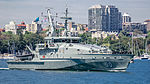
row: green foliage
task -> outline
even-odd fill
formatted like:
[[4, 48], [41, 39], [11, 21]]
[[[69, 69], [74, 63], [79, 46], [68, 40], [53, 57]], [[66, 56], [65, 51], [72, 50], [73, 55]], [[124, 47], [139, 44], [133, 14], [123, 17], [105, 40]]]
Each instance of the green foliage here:
[[35, 44], [39, 43], [40, 42], [44, 42], [43, 39], [45, 39], [38, 34], [35, 34], [31, 33], [29, 34], [25, 34], [24, 36], [24, 40], [26, 45], [31, 45], [29, 44], [33, 45], [33, 48], [35, 48]]
[[103, 41], [103, 43], [109, 43], [107, 42], [111, 41], [111, 36], [106, 37]]
[[91, 35], [91, 33], [84, 33], [79, 35], [82, 39], [81, 38], [82, 42], [89, 44], [95, 44], [100, 45], [107, 46], [112, 50], [114, 54], [119, 54], [117, 53], [124, 54], [131, 53], [131, 46], [128, 45], [131, 45], [131, 37], [127, 36], [128, 33], [126, 32], [121, 32], [118, 37], [118, 40], [117, 37], [115, 35], [111, 35], [105, 38], [106, 39], [98, 38], [93, 38], [92, 40]]
[[15, 48], [18, 52], [18, 50], [21, 51], [25, 50], [26, 49], [26, 45], [28, 45], [32, 44], [33, 48], [35, 48], [35, 44], [37, 44], [39, 42], [43, 42], [43, 37], [38, 34], [35, 34], [27, 32], [23, 35], [21, 32], [18, 32], [17, 35], [15, 35], [10, 32], [4, 32], [0, 34], [0, 46], [1, 44], [0, 48], [0, 52], [3, 53], [8, 53], [9, 47], [12, 51], [13, 49], [14, 44], [15, 46]]
[[63, 30], [64, 32], [64, 28], [59, 28], [55, 30], [55, 31], [57, 35], [58, 37]]
[[[104, 39], [100, 38], [93, 38], [91, 37], [91, 33], [87, 32], [82, 34], [79, 34], [79, 38], [80, 36], [81, 38], [82, 43], [88, 44], [92, 44], [103, 45], [107, 46], [112, 50], [114, 54], [119, 54], [117, 53], [124, 54], [131, 54], [132, 44], [132, 40], [131, 35], [127, 32], [122, 31], [118, 36], [111, 35]], [[32, 45], [34, 50], [35, 47], [35, 44], [45, 41], [43, 40], [45, 35], [45, 33], [48, 31], [41, 32], [39, 35], [38, 33], [34, 34], [29, 32], [25, 32], [24, 36], [22, 33], [22, 31], [18, 31], [17, 34], [17, 35], [12, 34], [12, 32], [1, 32], [0, 35], [0, 52], [2, 53], [6, 53], [8, 52], [8, 48], [13, 46], [15, 43], [16, 49], [17, 50], [22, 50], [26, 49], [26, 45]], [[140, 38], [134, 38], [133, 41], [134, 54], [137, 54], [145, 52], [145, 46], [150, 44], [150, 31], [149, 31], [146, 39]], [[57, 34], [58, 32], [63, 30], [64, 29], [56, 30]], [[141, 33], [137, 31], [133, 33], [136, 34], [134, 35]], [[148, 42], [147, 43], [147, 44], [144, 43]]]
[[91, 33], [82, 33], [84, 34], [79, 34], [79, 37], [81, 37], [81, 41], [84, 43], [91, 44], [89, 43], [93, 44], [92, 43]]

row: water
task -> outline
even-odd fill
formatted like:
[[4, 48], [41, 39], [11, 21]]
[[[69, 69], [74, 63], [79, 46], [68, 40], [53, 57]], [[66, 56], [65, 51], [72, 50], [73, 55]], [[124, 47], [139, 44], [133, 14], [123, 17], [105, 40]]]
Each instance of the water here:
[[[134, 63], [130, 64], [130, 65], [126, 72], [84, 72], [66, 71], [39, 71], [21, 70], [0, 70], [0, 84], [150, 84], [150, 60], [148, 61], [145, 60], [145, 61], [136, 60]], [[6, 60], [0, 60], [0, 66], [5, 68], [7, 67], [5, 61]]]

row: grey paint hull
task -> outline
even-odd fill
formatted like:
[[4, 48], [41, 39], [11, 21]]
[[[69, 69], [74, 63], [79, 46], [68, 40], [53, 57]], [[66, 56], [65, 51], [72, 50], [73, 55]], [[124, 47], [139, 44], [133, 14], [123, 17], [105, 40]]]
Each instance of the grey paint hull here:
[[26, 69], [43, 70], [86, 70], [84, 71], [91, 70], [97, 71], [102, 70], [106, 71], [113, 70], [125, 70], [127, 68], [130, 61], [131, 60], [125, 59], [122, 60], [118, 59], [67, 59], [61, 58], [63, 59], [59, 58], [61, 59], [42, 59], [39, 61], [8, 61], [7, 64], [8, 62], [8, 67], [11, 69]]

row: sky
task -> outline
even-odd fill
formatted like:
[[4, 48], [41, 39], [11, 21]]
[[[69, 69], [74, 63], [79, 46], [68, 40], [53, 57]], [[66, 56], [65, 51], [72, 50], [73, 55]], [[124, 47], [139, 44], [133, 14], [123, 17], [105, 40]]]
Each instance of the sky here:
[[[142, 22], [146, 20], [146, 19], [150, 19], [150, 0], [0, 0], [0, 28], [3, 28], [6, 23], [7, 25], [10, 21], [14, 21], [18, 24], [22, 22], [23, 20], [26, 24], [30, 24], [36, 18], [41, 16], [41, 12], [44, 12], [45, 16], [46, 14], [46, 8], [52, 8], [52, 10], [51, 10], [53, 14], [58, 13], [59, 18], [60, 17], [64, 16], [64, 12], [66, 7], [66, 2], [69, 9], [69, 16], [72, 16], [73, 20], [71, 21], [78, 23], [87, 24], [88, 22], [88, 8], [92, 6], [93, 5], [101, 4], [104, 5], [115, 5], [123, 15], [124, 11], [125, 12], [129, 14], [132, 18], [132, 22]], [[58, 20], [61, 22], [62, 22], [62, 20]]]

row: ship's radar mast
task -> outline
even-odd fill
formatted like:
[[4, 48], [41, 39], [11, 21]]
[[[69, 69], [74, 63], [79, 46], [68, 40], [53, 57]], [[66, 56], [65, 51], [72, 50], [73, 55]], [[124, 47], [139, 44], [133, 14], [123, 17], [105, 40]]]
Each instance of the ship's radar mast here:
[[69, 30], [67, 26], [68, 26], [67, 23], [68, 25], [68, 20], [72, 20], [72, 17], [68, 17], [68, 8], [66, 8], [65, 13], [65, 17], [62, 17], [60, 18], [65, 20], [65, 30], [63, 36], [67, 36], [66, 37], [71, 35], [67, 33], [69, 33]]

